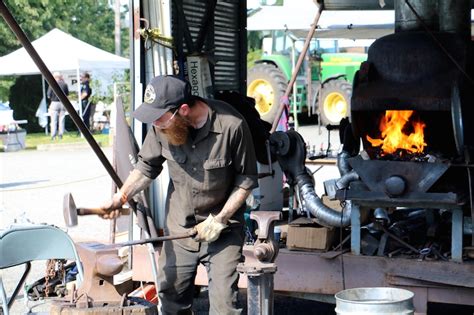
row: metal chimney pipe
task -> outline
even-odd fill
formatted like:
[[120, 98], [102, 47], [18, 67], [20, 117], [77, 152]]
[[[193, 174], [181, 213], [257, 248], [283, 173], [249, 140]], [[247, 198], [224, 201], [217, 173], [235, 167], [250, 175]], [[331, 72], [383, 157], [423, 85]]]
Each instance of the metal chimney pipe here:
[[[395, 14], [395, 33], [400, 32], [420, 31], [424, 29], [421, 21], [417, 17], [406, 3], [406, 0], [395, 0], [394, 4]], [[412, 6], [428, 28], [432, 31], [439, 31], [438, 1], [434, 0], [408, 0], [411, 6]]]
[[439, 0], [439, 31], [444, 32], [455, 33], [461, 35], [463, 38], [470, 39], [471, 35], [471, 16], [470, 12], [471, 6], [471, 0], [458, 0], [454, 1], [450, 0]]

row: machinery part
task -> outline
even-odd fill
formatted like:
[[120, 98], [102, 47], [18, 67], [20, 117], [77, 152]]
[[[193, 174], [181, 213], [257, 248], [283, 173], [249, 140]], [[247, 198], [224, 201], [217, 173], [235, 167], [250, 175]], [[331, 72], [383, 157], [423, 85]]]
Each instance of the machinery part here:
[[272, 152], [277, 155], [277, 159], [282, 169], [288, 177], [288, 182], [292, 185], [300, 174], [307, 174], [307, 170], [305, 166], [306, 154], [306, 146], [302, 137], [299, 133], [293, 130], [289, 130], [288, 132], [280, 132], [280, 131], [272, 133], [270, 137], [270, 141]]
[[259, 113], [262, 119], [270, 123], [272, 123], [277, 113], [281, 98], [285, 93], [288, 84], [284, 74], [275, 65], [267, 63], [259, 63], [249, 70], [247, 83], [247, 95], [255, 99], [255, 107]]
[[348, 81], [337, 79], [339, 80], [331, 80], [323, 85], [321, 93], [321, 99], [319, 103], [319, 108], [321, 124], [325, 126], [329, 124], [333, 124], [338, 125], [343, 118], [350, 116], [350, 104], [352, 92], [352, 86]]
[[387, 210], [383, 208], [381, 208], [379, 207], [374, 210], [374, 217], [376, 221], [385, 226], [391, 223]]
[[119, 306], [110, 306], [106, 305], [98, 308], [77, 308], [76, 306], [64, 301], [55, 301], [53, 302], [49, 311], [49, 314], [54, 315], [77, 314], [87, 315], [88, 314], [92, 315], [101, 314], [132, 314], [137, 315], [141, 314], [152, 315], [158, 315], [156, 304], [150, 302], [144, 299], [135, 297], [124, 297], [124, 301], [123, 305]]
[[333, 209], [325, 205], [322, 201], [316, 194], [313, 183], [310, 182], [311, 179], [301, 176], [298, 180], [298, 185], [301, 199], [303, 204], [303, 208], [315, 217], [316, 222], [321, 225], [331, 227], [345, 227], [349, 225], [351, 220], [351, 214], [352, 210], [355, 205], [351, 201], [347, 201], [342, 212]]
[[[324, 226], [344, 227], [349, 225], [353, 205], [351, 201], [347, 202], [342, 212], [333, 209], [324, 205], [322, 201], [317, 195], [315, 191], [313, 177], [309, 175], [305, 167], [306, 151], [304, 141], [300, 134], [293, 130], [286, 132], [275, 132], [270, 137], [270, 141], [274, 146], [278, 146], [279, 141], [286, 136], [289, 142], [289, 150], [281, 150], [286, 154], [279, 154], [276, 152], [278, 160], [282, 169], [288, 177], [288, 182], [292, 184], [297, 184], [302, 202], [303, 208], [316, 218], [316, 222]], [[343, 188], [348, 186], [351, 181], [358, 179], [358, 175], [354, 173], [350, 172], [345, 175], [344, 180], [340, 182], [338, 187]]]
[[249, 217], [257, 222], [259, 232], [257, 236], [257, 240], [254, 247], [254, 254], [258, 261], [266, 263], [274, 262], [278, 253], [279, 247], [278, 243], [274, 237], [274, 222], [281, 219], [281, 211], [252, 211]]
[[351, 156], [348, 152], [343, 150], [337, 156], [337, 165], [340, 175], [342, 176], [348, 173], [352, 170], [352, 168], [349, 163], [348, 160]]
[[396, 197], [401, 195], [405, 192], [406, 188], [406, 182], [404, 178], [400, 176], [391, 176], [386, 179], [384, 183], [385, 192], [391, 197]]
[[[65, 193], [63, 201], [63, 214], [65, 223], [67, 227], [77, 226], [78, 222], [78, 215], [100, 215], [108, 213], [100, 208], [77, 208], [71, 193]], [[121, 215], [126, 215], [130, 214], [130, 210], [123, 207], [120, 211]]]
[[349, 172], [342, 175], [342, 177], [337, 180], [335, 184], [336, 188], [340, 190], [343, 189], [347, 189], [349, 186], [351, 182], [355, 181], [360, 179], [359, 175], [354, 171], [353, 170]]
[[243, 273], [247, 276], [247, 310], [248, 314], [253, 314], [272, 315], [274, 298], [273, 294], [274, 282], [274, 275], [277, 270], [277, 266], [274, 262], [278, 253], [278, 244], [275, 240], [273, 230], [275, 221], [281, 219], [281, 211], [251, 211], [250, 218], [257, 221], [259, 232], [257, 236], [257, 240], [254, 246], [254, 255], [257, 260], [247, 260], [243, 263], [238, 264], [237, 271]]
[[275, 246], [272, 241], [269, 243], [258, 240], [255, 242], [254, 249], [254, 254], [256, 258], [260, 261], [265, 262], [273, 261], [277, 254], [278, 250], [278, 246]]
[[250, 314], [273, 315], [274, 299], [274, 275], [277, 270], [277, 266], [273, 263], [258, 264], [256, 265], [245, 263], [240, 263], [237, 267], [237, 272], [244, 273], [247, 277], [247, 313]]
[[130, 291], [132, 285], [131, 281], [118, 285], [114, 285], [113, 277], [122, 270], [123, 264], [118, 255], [118, 249], [110, 248], [99, 243], [78, 243], [76, 244], [84, 269], [84, 280], [82, 284], [78, 289], [77, 296], [74, 300], [76, 308], [102, 307], [109, 306], [122, 306], [123, 302], [122, 295]]
[[453, 126], [455, 142], [457, 151], [459, 155], [462, 155], [464, 150], [464, 122], [462, 112], [460, 93], [458, 85], [454, 84], [452, 88], [451, 97], [451, 114]]

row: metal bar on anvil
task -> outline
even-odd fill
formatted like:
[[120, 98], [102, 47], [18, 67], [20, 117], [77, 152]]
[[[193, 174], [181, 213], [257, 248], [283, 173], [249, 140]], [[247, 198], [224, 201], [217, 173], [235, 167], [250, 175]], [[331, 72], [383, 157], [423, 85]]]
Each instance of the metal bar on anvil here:
[[95, 247], [93, 248], [101, 250], [108, 249], [112, 249], [129, 246], [140, 245], [151, 243], [157, 243], [166, 241], [190, 238], [196, 235], [197, 232], [194, 230], [190, 230], [189, 232], [180, 234], [160, 236], [158, 237], [153, 237], [141, 240], [134, 240], [120, 243], [108, 244], [102, 244], [90, 245], [90, 247]]
[[[66, 109], [75, 124], [79, 129], [111, 177], [114, 182], [119, 188], [124, 184], [97, 143], [79, 115], [77, 113], [67, 97], [61, 89], [51, 73], [15, 19], [6, 6], [3, 0], [0, 0], [0, 13], [5, 21], [32, 59], [52, 89], [58, 97]], [[156, 234], [153, 227], [149, 227], [149, 226], [144, 218], [138, 215], [139, 225], [145, 230], [147, 234]], [[129, 204], [135, 213], [139, 213], [133, 200], [129, 200]], [[78, 102], [80, 97], [78, 94]]]

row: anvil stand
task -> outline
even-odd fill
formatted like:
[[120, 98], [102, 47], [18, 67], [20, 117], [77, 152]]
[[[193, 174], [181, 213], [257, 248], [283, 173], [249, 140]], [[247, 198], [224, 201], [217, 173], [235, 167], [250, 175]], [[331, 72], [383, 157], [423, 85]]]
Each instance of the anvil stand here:
[[274, 298], [273, 293], [274, 275], [277, 270], [277, 266], [274, 262], [278, 253], [279, 247], [277, 242], [274, 237], [274, 221], [281, 220], [281, 212], [277, 211], [254, 211], [250, 213], [250, 218], [257, 221], [259, 233], [258, 232], [257, 240], [254, 245], [254, 255], [256, 259], [252, 260], [247, 260], [237, 266], [237, 271], [247, 276], [247, 313], [250, 315], [273, 315], [273, 310]]

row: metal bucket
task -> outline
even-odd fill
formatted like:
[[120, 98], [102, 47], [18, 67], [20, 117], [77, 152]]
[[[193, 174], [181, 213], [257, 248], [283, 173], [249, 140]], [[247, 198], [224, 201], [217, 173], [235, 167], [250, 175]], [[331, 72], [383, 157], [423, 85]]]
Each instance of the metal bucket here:
[[382, 314], [387, 315], [404, 314], [414, 314], [414, 310], [413, 301], [414, 293], [404, 289], [384, 287], [377, 287], [373, 288], [357, 288], [344, 290], [339, 292], [335, 295], [336, 301], [336, 308], [335, 310], [337, 314]]

